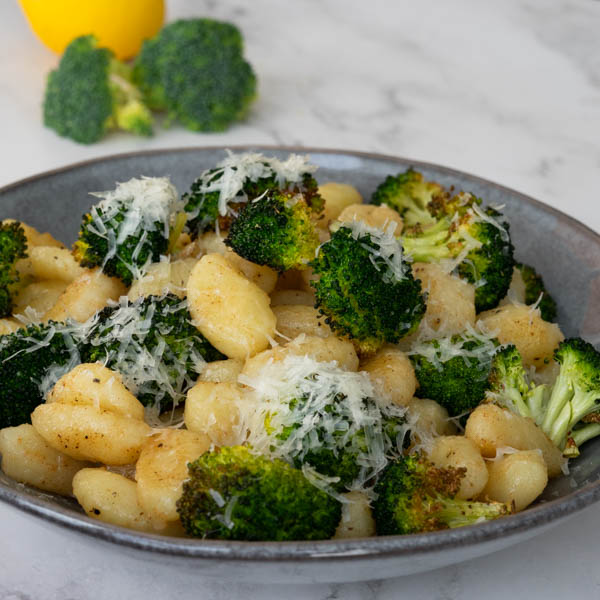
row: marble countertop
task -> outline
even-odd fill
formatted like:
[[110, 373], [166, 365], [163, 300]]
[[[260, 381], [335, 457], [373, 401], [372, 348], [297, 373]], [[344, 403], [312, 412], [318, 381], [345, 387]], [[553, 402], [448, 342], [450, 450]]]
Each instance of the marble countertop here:
[[[160, 131], [149, 141], [115, 133], [94, 146], [80, 146], [41, 126], [40, 105], [46, 74], [58, 60], [32, 36], [14, 1], [0, 3], [0, 113], [2, 121], [0, 185], [52, 168], [93, 157], [140, 149], [198, 145], [283, 144], [371, 151], [433, 162], [464, 170], [517, 189], [566, 212], [600, 232], [598, 189], [600, 162], [600, 6], [599, 0], [509, 0], [494, 3], [471, 0], [438, 1], [330, 0], [230, 2], [168, 0], [169, 18], [198, 15], [229, 20], [241, 27], [247, 43], [247, 55], [260, 77], [260, 96], [247, 120], [223, 134], [199, 135], [175, 127]], [[169, 581], [149, 567], [144, 577], [132, 576], [126, 565], [110, 557], [104, 547], [84, 552], [75, 544], [66, 546], [56, 530], [5, 506], [0, 506], [0, 600], [137, 598], [163, 597], [191, 598], [371, 598], [379, 600], [398, 598], [453, 600], [485, 597], [491, 600], [527, 596], [531, 598], [595, 597], [600, 591], [600, 572], [597, 567], [599, 506], [588, 508], [565, 524], [519, 546], [464, 564], [416, 576], [361, 584], [304, 586], [246, 585], [198, 577]]]

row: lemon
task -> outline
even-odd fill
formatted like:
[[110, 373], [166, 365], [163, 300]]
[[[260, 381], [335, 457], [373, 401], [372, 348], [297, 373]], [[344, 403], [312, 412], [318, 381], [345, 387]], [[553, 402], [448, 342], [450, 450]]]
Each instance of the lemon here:
[[34, 32], [47, 47], [60, 54], [73, 39], [81, 35], [93, 34], [98, 38], [100, 45], [112, 49], [118, 59], [128, 59], [134, 57], [139, 51], [143, 40], [154, 36], [162, 26], [165, 12], [163, 0], [19, 0]]

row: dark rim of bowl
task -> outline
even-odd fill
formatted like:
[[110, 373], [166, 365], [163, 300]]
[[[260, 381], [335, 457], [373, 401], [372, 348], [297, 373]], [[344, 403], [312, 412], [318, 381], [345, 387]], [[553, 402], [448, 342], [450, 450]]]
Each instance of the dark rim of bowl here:
[[[270, 561], [317, 560], [325, 558], [333, 560], [372, 559], [421, 554], [487, 542], [500, 538], [506, 538], [550, 524], [556, 520], [568, 517], [600, 499], [600, 479], [564, 497], [536, 505], [516, 514], [497, 520], [451, 530], [402, 536], [389, 536], [342, 540], [327, 540], [311, 542], [246, 542], [176, 538], [138, 532], [91, 519], [84, 514], [54, 504], [49, 500], [24, 494], [0, 484], [0, 499], [20, 510], [72, 530], [109, 542], [121, 544], [134, 549], [192, 559], [226, 559], [232, 561]], [[201, 151], [222, 151], [227, 148], [236, 151], [260, 150], [327, 154], [357, 157], [439, 170], [449, 175], [461, 176], [511, 194], [523, 202], [540, 208], [580, 231], [596, 244], [600, 243], [600, 235], [582, 223], [560, 211], [513, 189], [459, 170], [421, 161], [373, 153], [295, 146], [240, 145], [236, 146], [191, 146], [115, 154], [79, 162], [31, 176], [0, 188], [0, 195], [28, 183], [102, 162], [116, 161], [132, 157]]]

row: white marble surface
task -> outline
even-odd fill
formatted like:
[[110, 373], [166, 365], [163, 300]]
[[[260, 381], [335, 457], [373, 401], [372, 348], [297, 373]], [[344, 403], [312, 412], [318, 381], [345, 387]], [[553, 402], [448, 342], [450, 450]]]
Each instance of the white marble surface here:
[[[356, 0], [279, 2], [270, 0], [215, 2], [169, 1], [169, 18], [199, 14], [231, 20], [244, 30], [248, 55], [260, 77], [260, 97], [247, 121], [220, 135], [197, 135], [175, 127], [147, 141], [116, 134], [91, 147], [81, 147], [41, 127], [40, 106], [46, 72], [57, 62], [30, 34], [14, 1], [0, 3], [0, 149], [0, 186], [41, 171], [92, 157], [145, 148], [242, 143], [303, 145], [380, 152], [449, 165], [510, 186], [559, 208], [600, 231], [598, 192], [600, 165], [600, 6], [599, 0], [506, 0], [502, 2], [411, 0]], [[364, 584], [303, 586], [242, 585], [201, 578], [169, 580], [148, 567], [145, 577], [134, 576], [102, 549], [82, 553], [77, 544], [65, 546], [59, 534], [9, 507], [0, 506], [0, 599], [97, 599], [166, 597], [189, 598], [354, 598], [468, 599], [596, 597], [600, 591], [600, 572], [597, 567], [599, 506], [588, 509], [560, 527], [520, 546], [465, 564], [417, 576]]]

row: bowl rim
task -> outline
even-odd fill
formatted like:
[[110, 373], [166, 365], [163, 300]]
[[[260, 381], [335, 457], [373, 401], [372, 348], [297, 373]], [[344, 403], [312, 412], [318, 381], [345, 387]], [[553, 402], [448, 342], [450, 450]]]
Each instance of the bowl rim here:
[[[497, 520], [460, 528], [420, 534], [312, 541], [276, 542], [249, 542], [222, 540], [207, 540], [169, 537], [132, 530], [92, 519], [86, 515], [50, 502], [51, 496], [39, 492], [38, 497], [5, 486], [0, 480], [0, 501], [49, 522], [63, 526], [70, 530], [133, 549], [191, 559], [225, 559], [235, 562], [259, 562], [316, 561], [321, 560], [376, 559], [420, 555], [463, 546], [470, 546], [531, 531], [572, 515], [600, 499], [600, 478], [561, 498], [544, 502], [518, 513]], [[138, 157], [177, 153], [231, 150], [235, 152], [252, 151], [267, 151], [328, 154], [391, 162], [404, 166], [408, 164], [423, 169], [434, 169], [447, 175], [465, 177], [483, 185], [509, 193], [520, 201], [537, 207], [578, 230], [596, 244], [600, 244], [600, 235], [576, 219], [553, 207], [511, 188], [460, 170], [433, 163], [377, 153], [314, 147], [253, 144], [235, 145], [187, 146], [111, 154], [73, 163], [23, 178], [0, 188], [0, 196], [24, 185], [96, 164]], [[25, 491], [28, 486], [17, 484]]]

